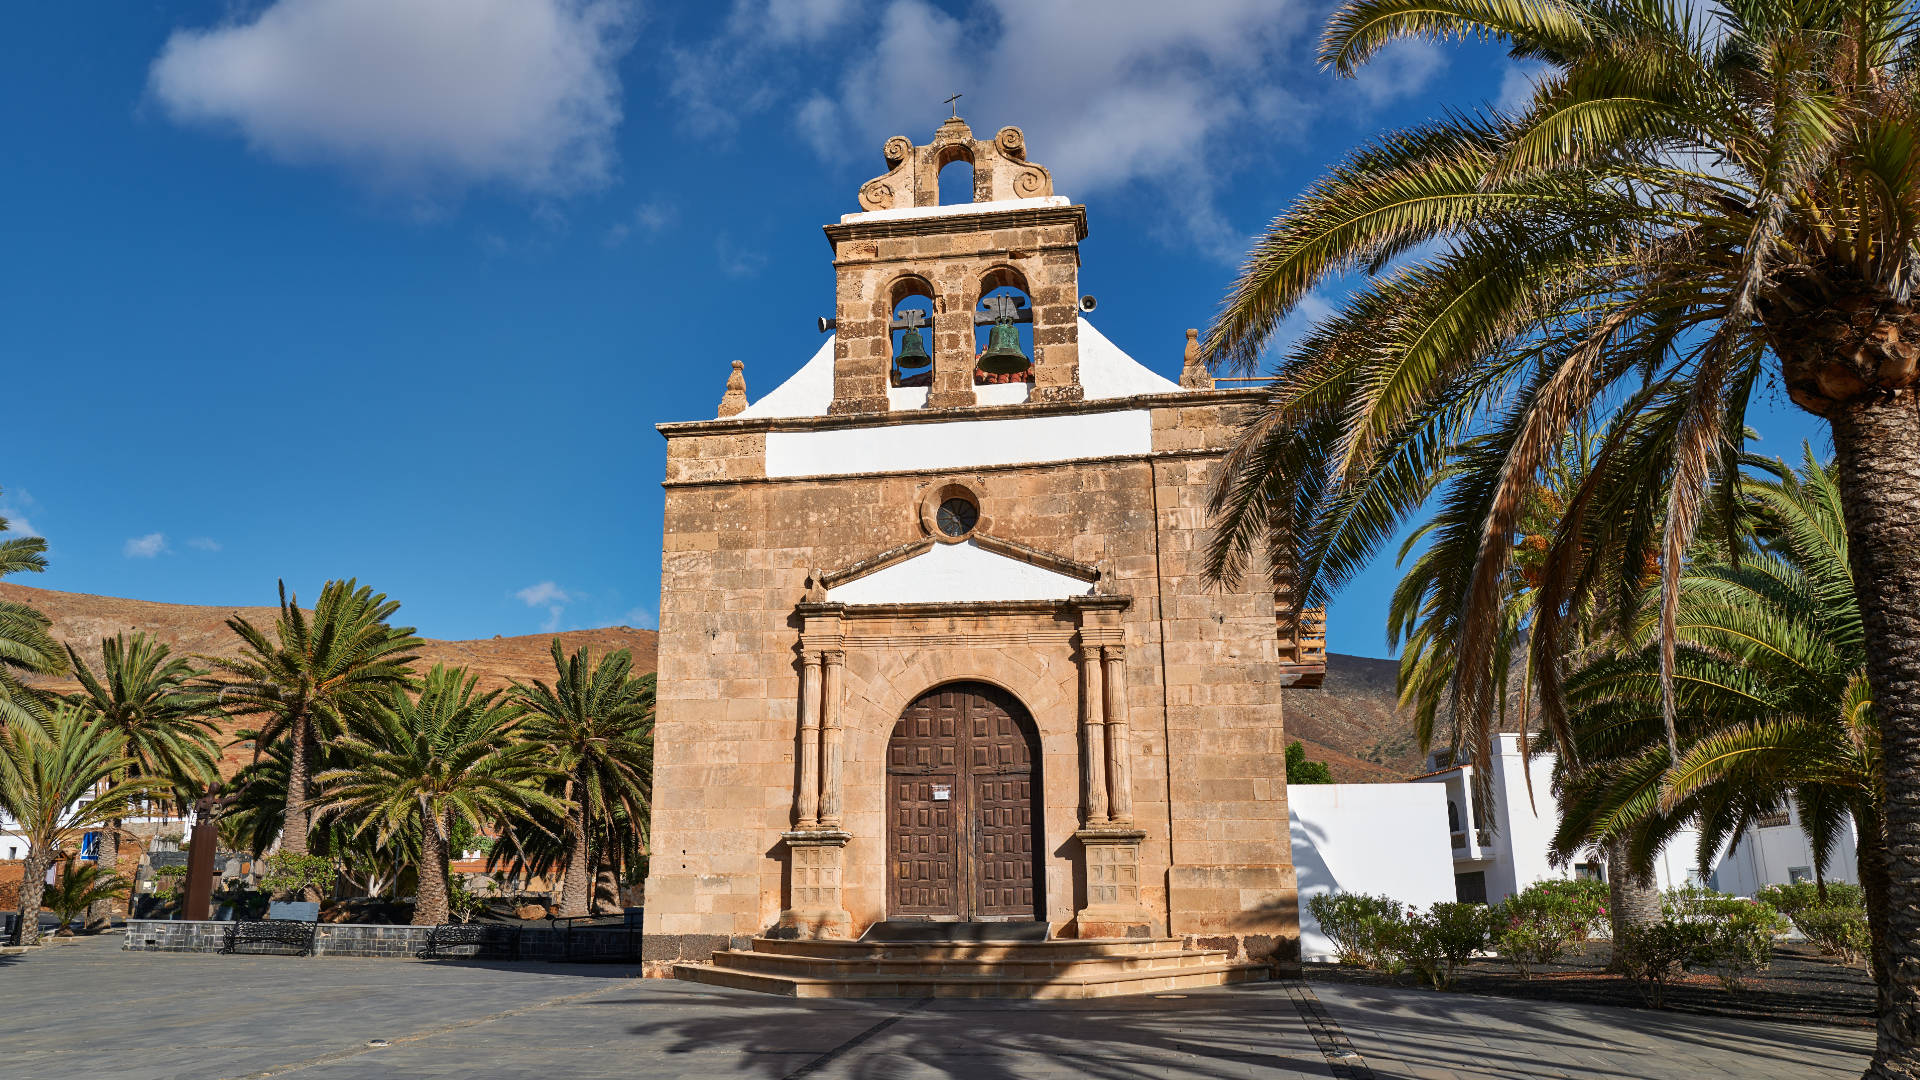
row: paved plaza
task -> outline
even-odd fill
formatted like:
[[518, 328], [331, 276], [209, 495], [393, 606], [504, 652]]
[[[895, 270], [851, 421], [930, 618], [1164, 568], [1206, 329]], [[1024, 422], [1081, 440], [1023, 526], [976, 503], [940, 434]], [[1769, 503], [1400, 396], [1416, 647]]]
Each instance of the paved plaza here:
[[1673, 1014], [1323, 984], [1274, 983], [1165, 996], [1074, 1002], [805, 1002], [640, 977], [633, 968], [591, 965], [434, 963], [369, 959], [252, 957], [122, 952], [112, 937], [0, 959], [0, 1074], [12, 1080], [136, 1080], [295, 1077], [310, 1080], [361, 1078], [724, 1078], [731, 1080], [953, 1078], [1004, 1080], [1083, 1077], [1123, 1080], [1331, 1077], [1730, 1078], [1772, 1080], [1857, 1076], [1872, 1036], [1865, 1030], [1711, 1020]]

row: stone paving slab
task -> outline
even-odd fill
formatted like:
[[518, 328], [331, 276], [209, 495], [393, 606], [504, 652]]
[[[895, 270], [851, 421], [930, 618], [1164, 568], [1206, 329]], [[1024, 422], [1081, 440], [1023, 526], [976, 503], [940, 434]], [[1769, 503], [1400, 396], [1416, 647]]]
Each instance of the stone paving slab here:
[[1416, 1080], [1505, 1080], [1509, 1078], [1565, 1078], [1569, 1080], [1815, 1080], [1859, 1077], [1872, 1050], [1873, 1032], [1865, 1029], [1713, 1018], [1664, 1011], [1553, 1003], [1481, 996], [1315, 982], [1308, 984], [1377, 1077]]
[[[0, 1075], [11, 1080], [253, 1080], [283, 1076], [312, 1080], [599, 1080], [935, 1080], [1291, 1080], [1334, 1077], [1564, 1077], [1595, 1080], [1737, 1077], [1743, 1080], [1856, 1076], [1871, 1036], [1867, 1031], [1706, 1020], [1678, 1015], [1317, 984], [1275, 983], [1091, 1001], [800, 1001], [688, 983], [641, 979], [632, 967], [122, 952], [113, 938], [0, 959]], [[1344, 1027], [1308, 1026], [1302, 1008]], [[1363, 1059], [1338, 1059], [1351, 1043]]]

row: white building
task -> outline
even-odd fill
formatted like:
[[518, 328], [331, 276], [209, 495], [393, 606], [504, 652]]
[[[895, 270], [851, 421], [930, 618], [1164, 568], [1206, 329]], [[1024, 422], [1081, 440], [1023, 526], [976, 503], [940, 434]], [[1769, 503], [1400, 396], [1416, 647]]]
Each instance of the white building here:
[[[1439, 767], [1446, 754], [1433, 755], [1435, 770], [1399, 784], [1289, 785], [1288, 796], [1293, 856], [1299, 884], [1302, 955], [1306, 960], [1330, 959], [1333, 952], [1307, 907], [1310, 896], [1330, 892], [1381, 894], [1421, 908], [1440, 900], [1496, 903], [1540, 880], [1604, 876], [1604, 864], [1594, 855], [1564, 867], [1550, 864], [1547, 850], [1559, 820], [1550, 784], [1554, 758], [1544, 754], [1527, 763], [1521, 754], [1518, 734], [1498, 734], [1491, 767], [1492, 797], [1485, 816], [1476, 815], [1472, 793], [1477, 765], [1462, 763]], [[1717, 859], [1703, 881], [1696, 865], [1698, 832], [1685, 829], [1670, 842], [1655, 864], [1657, 883], [1662, 890], [1694, 883], [1735, 895], [1752, 895], [1765, 885], [1813, 879], [1812, 845], [1791, 808], [1753, 827]], [[1826, 868], [1829, 881], [1856, 882], [1855, 844], [1849, 828]]]

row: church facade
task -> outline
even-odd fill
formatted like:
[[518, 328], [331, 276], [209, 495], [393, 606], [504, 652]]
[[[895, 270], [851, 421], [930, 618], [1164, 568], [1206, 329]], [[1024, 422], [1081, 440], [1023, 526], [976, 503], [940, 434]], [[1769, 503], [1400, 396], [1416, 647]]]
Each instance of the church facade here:
[[[1178, 384], [1135, 362], [1084, 319], [1077, 272], [1087, 210], [1057, 195], [1016, 127], [979, 139], [956, 117], [920, 147], [899, 136], [884, 145], [889, 171], [859, 189], [860, 210], [825, 228], [837, 281], [830, 338], [792, 378], [750, 404], [738, 362], [716, 419], [659, 425], [667, 443], [652, 850], [644, 919], [655, 959], [700, 959], [747, 936], [853, 938], [882, 923], [1039, 922], [1053, 938], [1180, 937], [1251, 961], [1294, 954], [1298, 933], [1284, 766], [1283, 691], [1316, 683], [1325, 666], [1315, 613], [1296, 611], [1257, 568], [1236, 590], [1212, 588], [1202, 575], [1210, 482], [1258, 390], [1217, 389], [1199, 364], [1191, 330]], [[938, 173], [956, 159], [974, 166], [973, 202], [938, 205]]]

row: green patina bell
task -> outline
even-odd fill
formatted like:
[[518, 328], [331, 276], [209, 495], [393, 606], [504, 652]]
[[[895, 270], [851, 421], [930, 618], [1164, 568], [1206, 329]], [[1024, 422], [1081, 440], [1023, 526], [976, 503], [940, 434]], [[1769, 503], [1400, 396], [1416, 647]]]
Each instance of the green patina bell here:
[[1017, 329], [1011, 318], [1003, 318], [995, 322], [989, 336], [988, 344], [977, 365], [982, 371], [995, 375], [1018, 374], [1031, 368], [1031, 361], [1021, 349]]
[[900, 368], [918, 368], [930, 365], [931, 359], [920, 332], [915, 328], [910, 327], [905, 329], [901, 339], [901, 346], [896, 361]]

